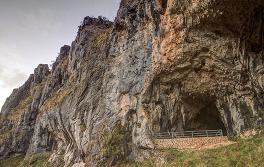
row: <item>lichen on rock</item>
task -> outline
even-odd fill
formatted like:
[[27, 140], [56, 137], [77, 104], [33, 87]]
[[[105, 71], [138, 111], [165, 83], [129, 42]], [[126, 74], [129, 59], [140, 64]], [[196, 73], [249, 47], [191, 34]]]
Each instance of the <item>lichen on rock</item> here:
[[[100, 166], [102, 162], [114, 165], [119, 159], [126, 159], [141, 160], [150, 156], [154, 145], [151, 137], [153, 133], [175, 131], [215, 129], [222, 129], [225, 135], [231, 137], [239, 135], [244, 129], [253, 128], [263, 124], [264, 117], [263, 108], [264, 103], [263, 98], [263, 76], [264, 2], [260, 0], [247, 1], [239, 0], [220, 1], [210, 0], [122, 0], [116, 18], [113, 23], [102, 17], [96, 18], [86, 17], [79, 28], [77, 36], [70, 46], [63, 46], [58, 57], [50, 69], [45, 65], [40, 65], [22, 87], [13, 91], [3, 107], [0, 117], [1, 121], [0, 132], [8, 132], [9, 136], [0, 147], [0, 158], [9, 157], [16, 153], [23, 154], [30, 154], [52, 152], [50, 162], [56, 161], [60, 157], [64, 157], [65, 166], [72, 166], [80, 164], [90, 166]], [[13, 122], [12, 117], [20, 118]]]

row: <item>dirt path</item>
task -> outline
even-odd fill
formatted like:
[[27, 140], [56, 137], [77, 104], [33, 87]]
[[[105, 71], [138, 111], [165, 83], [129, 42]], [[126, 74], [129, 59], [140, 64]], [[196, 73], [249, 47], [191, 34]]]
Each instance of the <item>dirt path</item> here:
[[225, 136], [221, 137], [205, 137], [191, 138], [187, 138], [169, 139], [158, 139], [154, 140], [155, 146], [155, 147], [159, 149], [164, 148], [176, 148], [180, 150], [195, 150], [210, 149], [229, 145], [234, 143], [234, 142], [227, 140], [229, 139]]

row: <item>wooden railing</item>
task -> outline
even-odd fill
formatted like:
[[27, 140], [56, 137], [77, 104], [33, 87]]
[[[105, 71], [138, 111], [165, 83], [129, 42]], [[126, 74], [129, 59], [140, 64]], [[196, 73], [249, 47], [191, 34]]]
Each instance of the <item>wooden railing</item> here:
[[175, 132], [170, 132], [156, 133], [152, 135], [154, 138], [159, 139], [166, 139], [183, 138], [188, 138], [205, 137], [214, 137], [223, 136], [223, 132], [220, 128], [220, 130], [207, 130], [191, 131]]

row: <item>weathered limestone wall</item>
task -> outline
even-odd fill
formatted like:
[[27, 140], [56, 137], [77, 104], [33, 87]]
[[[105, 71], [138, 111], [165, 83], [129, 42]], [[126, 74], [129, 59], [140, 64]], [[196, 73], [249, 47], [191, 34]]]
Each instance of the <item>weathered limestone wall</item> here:
[[[66, 166], [85, 163], [88, 167], [105, 166], [112, 166], [119, 160], [127, 158], [138, 160], [151, 155], [149, 150], [154, 149], [154, 143], [149, 139], [149, 135], [154, 133], [209, 129], [223, 129], [229, 137], [238, 135], [245, 129], [253, 128], [264, 124], [264, 12], [264, 0], [242, 0], [143, 0], [122, 0], [116, 19], [113, 24], [101, 17], [97, 18], [86, 17], [80, 27], [76, 38], [71, 45], [62, 48], [58, 58], [50, 70], [47, 65], [41, 65], [22, 87], [14, 91], [5, 104], [0, 115], [0, 134], [4, 140], [0, 141], [0, 159], [17, 154], [36, 153], [52, 151], [51, 162], [57, 162], [62, 156]], [[186, 148], [198, 148], [213, 144], [226, 143], [228, 138], [201, 138], [197, 139], [180, 139], [176, 141], [156, 141], [160, 146]]]

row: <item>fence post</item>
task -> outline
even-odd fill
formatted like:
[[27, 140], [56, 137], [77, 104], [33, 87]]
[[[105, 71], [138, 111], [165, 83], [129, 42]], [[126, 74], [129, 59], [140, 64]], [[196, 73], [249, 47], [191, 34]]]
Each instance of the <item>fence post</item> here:
[[186, 138], [205, 137], [211, 137], [224, 136], [222, 128], [217, 130], [207, 130], [193, 131], [177, 132], [169, 132], [159, 133], [155, 133], [151, 134], [151, 138], [152, 137], [160, 139], [170, 139], [179, 138], [183, 138], [188, 137]]
[[221, 128], [220, 131], [220, 135], [223, 136], [223, 133]]

